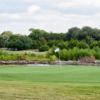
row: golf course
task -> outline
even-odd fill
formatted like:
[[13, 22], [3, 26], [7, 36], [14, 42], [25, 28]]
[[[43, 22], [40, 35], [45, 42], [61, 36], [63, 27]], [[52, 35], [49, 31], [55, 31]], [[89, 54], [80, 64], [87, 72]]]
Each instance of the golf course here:
[[61, 66], [53, 65], [43, 66], [25, 65], [0, 65], [0, 100], [100, 100], [100, 67], [98, 66], [86, 66], [80, 65], [82, 66], [76, 65], [65, 65]]

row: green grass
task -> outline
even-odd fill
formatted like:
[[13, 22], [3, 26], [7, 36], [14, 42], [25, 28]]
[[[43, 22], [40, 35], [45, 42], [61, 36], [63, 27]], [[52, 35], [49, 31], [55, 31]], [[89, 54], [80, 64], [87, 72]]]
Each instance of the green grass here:
[[38, 54], [36, 55], [42, 54], [46, 54], [46, 52], [41, 52], [34, 50], [27, 50], [15, 51], [8, 50], [2, 49], [0, 49], [0, 50], [5, 52], [9, 54], [20, 54], [24, 53], [31, 54]]
[[41, 67], [43, 66], [37, 67], [39, 66], [35, 67], [31, 65], [16, 65], [11, 65], [7, 66], [4, 65], [0, 66], [0, 100], [100, 100], [100, 68], [95, 66], [87, 66], [89, 67], [83, 66], [62, 66], [64, 67], [56, 66], [49, 66]]

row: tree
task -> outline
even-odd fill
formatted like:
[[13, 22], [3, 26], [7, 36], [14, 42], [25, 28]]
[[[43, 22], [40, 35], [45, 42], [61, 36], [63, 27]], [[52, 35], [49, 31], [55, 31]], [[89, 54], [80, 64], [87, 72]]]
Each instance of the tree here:
[[29, 34], [29, 37], [33, 40], [41, 40], [41, 38], [45, 38], [47, 34], [47, 32], [43, 30], [37, 29], [30, 28], [32, 29], [28, 30], [32, 33]]
[[80, 32], [80, 29], [76, 27], [72, 27], [74, 28], [69, 29], [66, 35], [66, 40], [77, 39], [78, 36]]
[[5, 41], [3, 37], [1, 35], [0, 37], [0, 48], [3, 48], [4, 46], [4, 41]]
[[8, 41], [11, 35], [12, 36], [14, 34], [10, 31], [5, 31], [1, 33], [1, 37], [3, 38], [3, 47], [6, 47], [8, 43]]
[[71, 48], [77, 47], [78, 41], [73, 39], [71, 39], [68, 43], [67, 47], [73, 49]]
[[32, 46], [32, 41], [29, 37], [20, 35], [12, 35], [9, 39], [8, 44], [8, 48], [10, 48], [14, 50], [21, 50], [30, 49]]
[[81, 42], [78, 42], [77, 47], [81, 49], [84, 49], [89, 48], [88, 44], [83, 41], [79, 41]]
[[90, 48], [92, 48], [99, 47], [100, 49], [100, 41], [94, 41], [90, 44]]
[[32, 40], [32, 48], [35, 49], [39, 49], [42, 45], [46, 45], [47, 43], [46, 36], [47, 38], [48, 33], [46, 31], [38, 29], [34, 29], [32, 28], [28, 31], [32, 32], [29, 34], [29, 36]]
[[65, 38], [66, 34], [62, 33], [55, 33], [51, 32], [47, 35], [46, 39], [49, 41], [56, 40], [65, 40]]

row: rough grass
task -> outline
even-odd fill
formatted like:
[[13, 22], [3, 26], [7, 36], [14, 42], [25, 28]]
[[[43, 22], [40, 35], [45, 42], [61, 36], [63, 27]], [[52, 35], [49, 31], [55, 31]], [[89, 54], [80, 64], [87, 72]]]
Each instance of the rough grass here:
[[35, 67], [31, 66], [1, 66], [0, 69], [0, 100], [100, 100], [100, 68], [98, 67], [94, 67], [90, 66], [86, 67], [82, 66], [65, 66], [61, 67], [57, 66]]
[[31, 54], [38, 54], [36, 55], [42, 54], [46, 54], [46, 52], [40, 52], [33, 50], [27, 50], [15, 51], [8, 50], [0, 49], [0, 50], [9, 54], [20, 54], [24, 53]]

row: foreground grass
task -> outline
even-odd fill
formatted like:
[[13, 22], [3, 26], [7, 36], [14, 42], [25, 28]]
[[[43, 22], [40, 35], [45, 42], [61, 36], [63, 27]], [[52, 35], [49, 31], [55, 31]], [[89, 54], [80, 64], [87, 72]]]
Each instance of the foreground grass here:
[[100, 100], [100, 68], [98, 67], [92, 67], [76, 66], [78, 67], [72, 66], [67, 66], [59, 67], [55, 66], [43, 67], [23, 66], [1, 66], [0, 69], [0, 100]]

